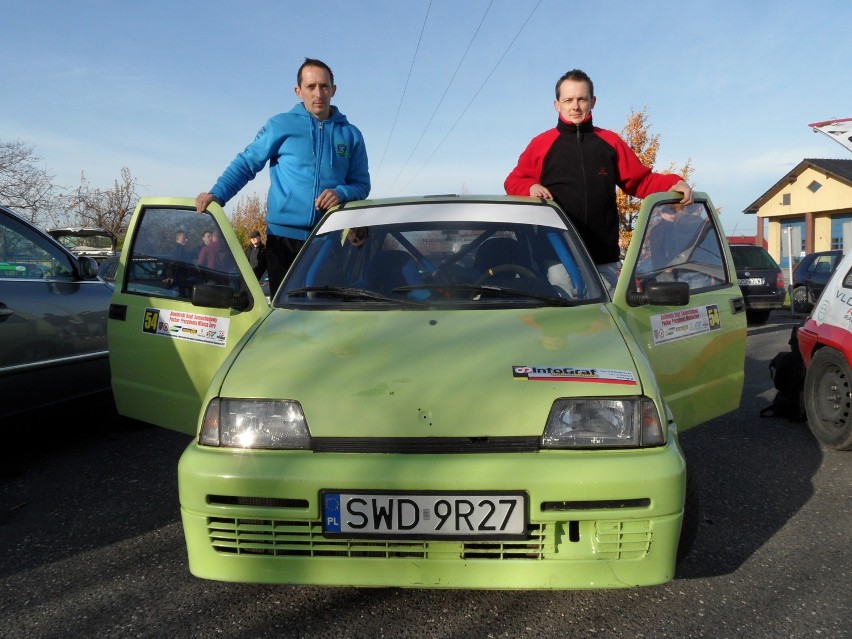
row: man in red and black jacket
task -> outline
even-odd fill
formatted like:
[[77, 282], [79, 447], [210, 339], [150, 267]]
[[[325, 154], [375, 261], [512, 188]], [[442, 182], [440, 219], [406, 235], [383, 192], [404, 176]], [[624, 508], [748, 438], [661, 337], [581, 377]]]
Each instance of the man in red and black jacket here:
[[585, 72], [575, 69], [564, 74], [556, 84], [556, 98], [554, 105], [559, 115], [556, 127], [535, 137], [520, 156], [517, 165], [504, 181], [506, 194], [555, 199], [576, 226], [600, 272], [613, 289], [617, 280], [619, 264], [619, 219], [616, 201], [616, 185], [629, 195], [642, 198], [654, 193], [672, 190], [684, 194], [679, 205], [689, 205], [693, 202], [692, 188], [678, 175], [655, 173], [643, 164], [629, 146], [614, 132], [596, 127], [592, 122], [592, 110], [596, 102], [592, 80]]

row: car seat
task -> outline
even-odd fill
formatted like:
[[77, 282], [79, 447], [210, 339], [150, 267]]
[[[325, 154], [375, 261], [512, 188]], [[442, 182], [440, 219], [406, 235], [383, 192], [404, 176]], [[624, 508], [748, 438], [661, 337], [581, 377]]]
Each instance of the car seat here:
[[364, 278], [367, 283], [366, 287], [377, 292], [387, 295], [392, 295], [395, 288], [415, 283], [419, 280], [417, 266], [410, 254], [402, 250], [381, 250], [371, 259], [365, 271]]
[[474, 271], [479, 274], [485, 273], [488, 269], [505, 264], [514, 264], [530, 269], [530, 263], [527, 255], [522, 250], [521, 243], [510, 237], [495, 237], [484, 241], [477, 251], [474, 261]]

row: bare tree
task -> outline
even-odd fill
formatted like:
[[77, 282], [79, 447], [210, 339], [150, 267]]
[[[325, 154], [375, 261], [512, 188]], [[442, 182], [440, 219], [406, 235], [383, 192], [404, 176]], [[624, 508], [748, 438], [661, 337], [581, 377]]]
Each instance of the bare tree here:
[[138, 180], [132, 177], [128, 167], [122, 167], [121, 172], [121, 180], [115, 180], [112, 190], [104, 190], [91, 186], [82, 173], [79, 187], [67, 197], [68, 207], [73, 214], [73, 223], [80, 226], [105, 228], [120, 236], [126, 234], [129, 223], [139, 198], [137, 191]]
[[38, 223], [40, 214], [50, 211], [55, 204], [56, 188], [53, 182], [54, 177], [36, 164], [42, 160], [34, 152], [33, 148], [19, 141], [0, 141], [0, 202], [26, 216], [32, 223]]

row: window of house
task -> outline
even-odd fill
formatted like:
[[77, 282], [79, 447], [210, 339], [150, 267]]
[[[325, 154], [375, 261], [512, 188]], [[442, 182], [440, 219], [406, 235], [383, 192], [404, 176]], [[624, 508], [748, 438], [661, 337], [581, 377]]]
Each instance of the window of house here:
[[816, 181], [812, 181], [807, 187], [810, 191], [814, 193], [820, 189], [822, 185], [820, 183]]

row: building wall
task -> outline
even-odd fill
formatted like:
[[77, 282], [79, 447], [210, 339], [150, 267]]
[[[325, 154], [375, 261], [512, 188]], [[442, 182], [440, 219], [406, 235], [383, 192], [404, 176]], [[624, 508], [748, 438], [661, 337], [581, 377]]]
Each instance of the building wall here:
[[[849, 215], [852, 211], [852, 188], [811, 167], [806, 167], [802, 172], [782, 188], [757, 210], [757, 216], [763, 219], [768, 246], [768, 250], [777, 261], [782, 262], [782, 242], [786, 242], [785, 227], [792, 225], [802, 227], [801, 238], [807, 252], [830, 250], [832, 246], [832, 218], [841, 215]], [[814, 192], [809, 187], [815, 182], [821, 186]], [[793, 246], [793, 256], [795, 260], [798, 247]], [[844, 251], [852, 250], [852, 246], [844, 246]]]
[[814, 213], [813, 240], [814, 251], [831, 250], [832, 228], [832, 216], [828, 213]]

